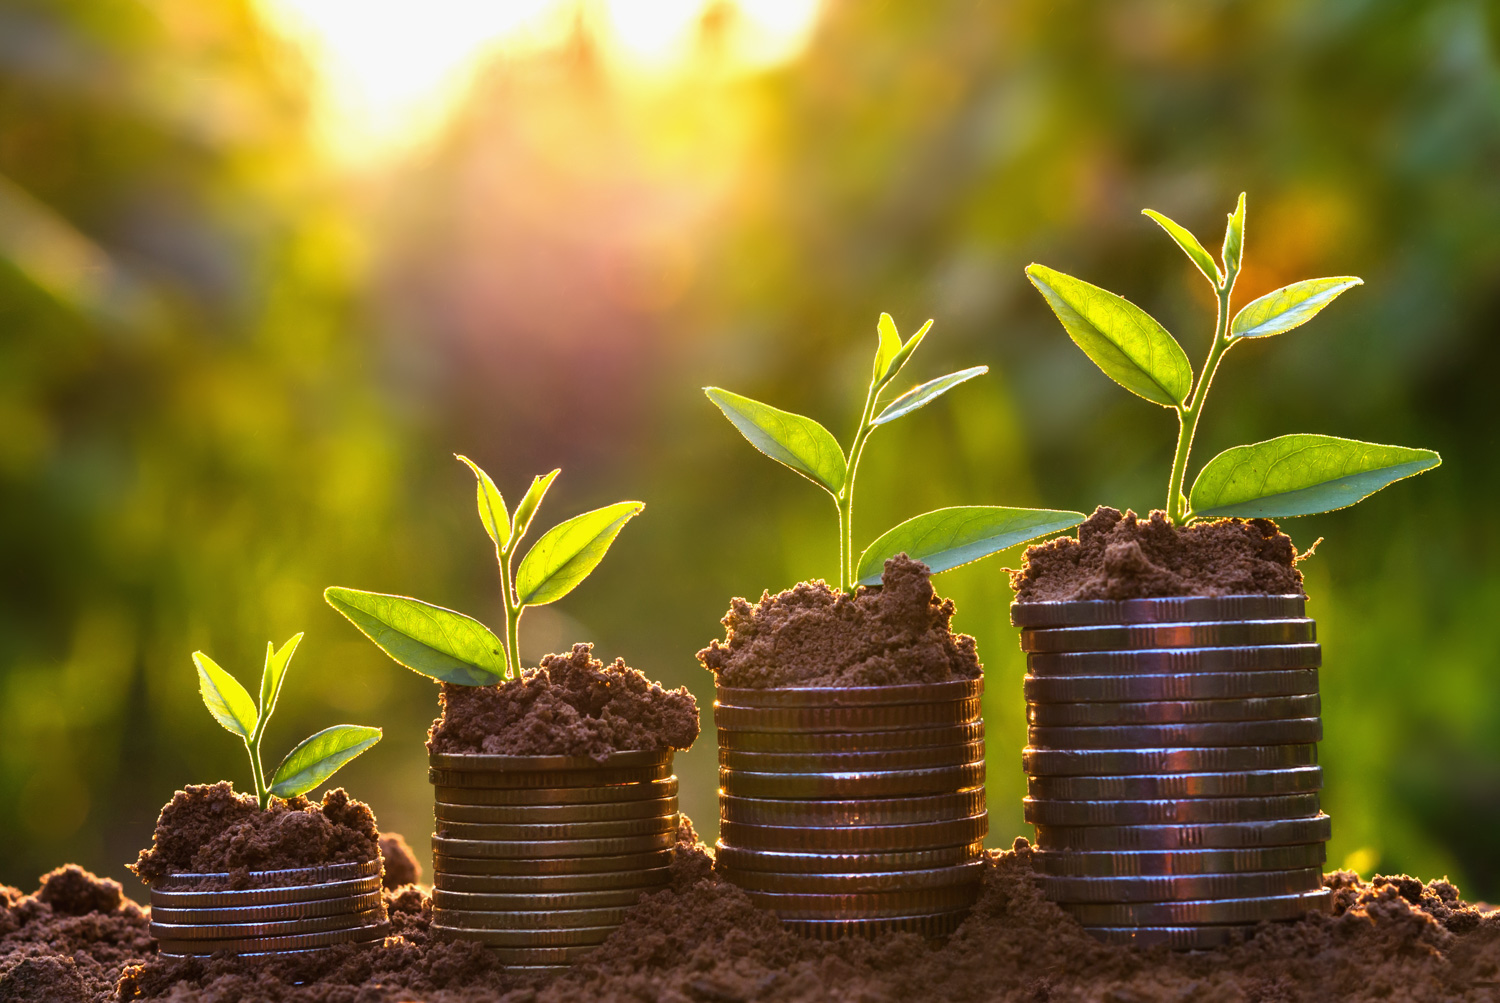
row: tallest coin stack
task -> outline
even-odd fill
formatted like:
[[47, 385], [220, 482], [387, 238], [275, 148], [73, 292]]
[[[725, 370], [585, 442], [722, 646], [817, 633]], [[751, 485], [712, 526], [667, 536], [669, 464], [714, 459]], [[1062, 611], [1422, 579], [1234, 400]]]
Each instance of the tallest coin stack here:
[[1029, 782], [1024, 817], [1036, 827], [1037, 851], [1032, 857], [1045, 893], [1102, 940], [1192, 949], [1216, 946], [1266, 920], [1288, 920], [1327, 907], [1329, 893], [1320, 880], [1331, 825], [1320, 809], [1321, 768], [1316, 764], [1321, 725], [1317, 670], [1322, 659], [1313, 621], [1304, 616], [1305, 597], [1261, 595], [1013, 604], [1011, 613], [1027, 657], [1028, 745], [1022, 757]]

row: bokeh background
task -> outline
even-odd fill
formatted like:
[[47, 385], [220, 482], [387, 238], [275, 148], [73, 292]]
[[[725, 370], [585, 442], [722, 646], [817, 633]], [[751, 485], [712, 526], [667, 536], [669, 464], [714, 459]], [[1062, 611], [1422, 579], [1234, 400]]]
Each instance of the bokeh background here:
[[[493, 560], [457, 450], [484, 463], [514, 502], [532, 474], [561, 466], [543, 521], [627, 497], [648, 502], [596, 574], [560, 604], [528, 613], [521, 629], [530, 659], [583, 638], [710, 706], [712, 685], [693, 653], [716, 635], [728, 599], [835, 573], [834, 511], [815, 488], [752, 452], [698, 391], [711, 382], [820, 418], [843, 438], [855, 419], [882, 309], [906, 330], [937, 319], [909, 378], [986, 362], [993, 371], [873, 440], [855, 525], [859, 545], [909, 515], [945, 504], [1159, 507], [1175, 429], [1171, 415], [1116, 388], [1072, 346], [1021, 273], [1035, 259], [1116, 289], [1151, 310], [1201, 359], [1212, 320], [1208, 288], [1140, 208], [1164, 210], [1215, 247], [1236, 194], [1249, 191], [1247, 263], [1237, 302], [1304, 276], [1357, 273], [1367, 281], [1303, 330], [1236, 350], [1222, 368], [1194, 456], [1297, 430], [1438, 448], [1444, 467], [1346, 511], [1287, 524], [1299, 545], [1327, 538], [1305, 569], [1324, 648], [1326, 807], [1335, 820], [1330, 864], [1454, 878], [1471, 898], [1500, 899], [1500, 607], [1496, 379], [1500, 366], [1500, 12], [1479, 0], [1182, 3], [1169, 0], [865, 3], [806, 0], [536, 0], [365, 4], [341, 0], [0, 0], [0, 881], [21, 885], [68, 859], [120, 879], [175, 787], [248, 775], [241, 748], [201, 708], [189, 654], [200, 647], [252, 684], [267, 640], [307, 630], [266, 748], [273, 761], [303, 735], [339, 720], [383, 725], [386, 739], [339, 777], [425, 855], [431, 808], [421, 741], [436, 708], [434, 685], [389, 661], [321, 601], [328, 583], [411, 594], [500, 623]], [[992, 844], [1021, 836], [1022, 661], [1006, 611], [1016, 551], [939, 577], [987, 666]], [[715, 832], [712, 728], [679, 762], [685, 811]]]

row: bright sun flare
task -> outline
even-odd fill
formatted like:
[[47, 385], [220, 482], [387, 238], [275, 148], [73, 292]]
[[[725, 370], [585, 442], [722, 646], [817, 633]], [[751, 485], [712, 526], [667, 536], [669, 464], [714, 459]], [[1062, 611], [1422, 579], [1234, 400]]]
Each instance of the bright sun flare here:
[[258, 0], [273, 22], [288, 36], [305, 47], [322, 86], [319, 104], [324, 136], [335, 151], [347, 156], [364, 156], [373, 148], [401, 147], [421, 138], [444, 116], [485, 59], [493, 53], [556, 45], [581, 23], [597, 37], [624, 70], [636, 73], [665, 72], [678, 65], [695, 27], [708, 9], [720, 5], [735, 14], [739, 28], [738, 62], [750, 69], [777, 64], [795, 56], [806, 42], [815, 23], [821, 0], [424, 0], [416, 5], [410, 0]]

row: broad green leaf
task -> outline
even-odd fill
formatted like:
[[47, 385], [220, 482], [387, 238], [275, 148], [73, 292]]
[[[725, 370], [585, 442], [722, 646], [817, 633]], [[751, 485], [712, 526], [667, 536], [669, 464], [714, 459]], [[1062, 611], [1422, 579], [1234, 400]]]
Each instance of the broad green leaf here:
[[227, 730], [247, 740], [254, 734], [258, 721], [257, 709], [250, 695], [238, 681], [203, 652], [194, 652], [192, 657], [198, 672], [201, 698], [212, 716]]
[[1229, 215], [1222, 250], [1224, 270], [1228, 283], [1232, 284], [1240, 269], [1243, 251], [1243, 243], [1246, 209], [1246, 194], [1242, 192], [1239, 197], [1235, 211]]
[[499, 549], [505, 550], [511, 534], [511, 521], [502, 494], [488, 474], [466, 456], [455, 454], [456, 458], [468, 466], [476, 477], [476, 494], [478, 513], [485, 530]]
[[1037, 537], [1065, 530], [1082, 522], [1086, 516], [1078, 512], [985, 506], [962, 506], [932, 511], [903, 522], [880, 537], [861, 556], [855, 575], [857, 585], [879, 584], [886, 559], [901, 553], [924, 563], [935, 573], [963, 565]]
[[377, 743], [382, 738], [382, 729], [371, 727], [344, 724], [332, 726], [311, 736], [294, 748], [278, 766], [272, 778], [270, 793], [284, 799], [307, 793], [323, 783], [348, 762]]
[[846, 470], [844, 454], [832, 434], [818, 422], [715, 387], [708, 387], [704, 392], [755, 448], [812, 480], [836, 496], [842, 488]]
[[325, 599], [397, 662], [417, 672], [441, 681], [464, 685], [490, 685], [502, 680], [508, 666], [502, 643], [486, 626], [468, 616], [411, 598], [329, 586], [325, 591]]
[[934, 400], [953, 387], [988, 371], [988, 366], [979, 366], [942, 376], [914, 388], [894, 399], [870, 424], [875, 425], [884, 424], [922, 407]]
[[268, 721], [275, 707], [289, 662], [304, 634], [300, 631], [290, 639], [277, 651], [269, 641], [260, 689], [260, 721]]
[[1223, 283], [1223, 275], [1218, 266], [1192, 233], [1166, 216], [1153, 210], [1145, 209], [1142, 213], [1155, 221], [1179, 246], [1207, 279], [1217, 287]]
[[600, 562], [625, 523], [643, 510], [645, 504], [635, 501], [624, 501], [576, 516], [548, 530], [526, 554], [516, 574], [516, 593], [520, 605], [541, 605], [560, 599], [582, 582]]
[[1282, 333], [1306, 323], [1343, 292], [1362, 283], [1362, 279], [1350, 276], [1340, 276], [1299, 281], [1257, 298], [1240, 310], [1231, 323], [1230, 336], [1236, 338], [1264, 337]]
[[888, 313], [881, 313], [877, 324], [878, 346], [875, 358], [872, 377], [875, 383], [880, 384], [885, 382], [886, 373], [892, 361], [901, 350], [902, 343], [893, 320]]
[[915, 350], [928, 333], [933, 325], [933, 320], [929, 319], [898, 351], [888, 367], [882, 382], [887, 383], [896, 377], [908, 361]]
[[1046, 299], [1074, 342], [1109, 376], [1130, 391], [1150, 401], [1172, 408], [1180, 406], [1191, 392], [1193, 372], [1187, 356], [1172, 336], [1143, 310], [1118, 295], [1078, 279], [1034, 263], [1025, 270], [1029, 278]]
[[534, 516], [551, 484], [560, 473], [560, 469], [554, 469], [548, 474], [535, 476], [531, 485], [516, 510], [513, 523], [513, 539], [517, 545], [524, 536]]
[[1435, 451], [1362, 442], [1324, 435], [1293, 434], [1251, 445], [1230, 448], [1212, 459], [1200, 472], [1190, 494], [1192, 517], [1290, 517], [1330, 511], [1350, 506], [1392, 483], [1438, 466], [1442, 460]]

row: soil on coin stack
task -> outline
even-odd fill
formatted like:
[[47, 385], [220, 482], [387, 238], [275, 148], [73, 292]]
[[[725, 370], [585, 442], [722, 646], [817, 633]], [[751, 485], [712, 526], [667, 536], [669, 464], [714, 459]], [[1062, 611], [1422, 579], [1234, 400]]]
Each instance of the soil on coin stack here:
[[978, 678], [982, 672], [973, 637], [952, 633], [950, 626], [956, 606], [935, 594], [927, 567], [903, 554], [887, 560], [880, 587], [861, 587], [850, 597], [820, 581], [804, 582], [775, 596], [765, 593], [757, 604], [736, 597], [722, 622], [727, 631], [724, 643], [716, 640], [697, 654], [721, 686], [758, 689], [841, 686], [875, 686]]
[[[160, 814], [151, 847], [141, 851], [131, 869], [148, 884], [175, 873], [228, 872], [227, 888], [247, 888], [249, 872], [372, 860], [379, 852], [379, 834], [374, 816], [367, 805], [351, 798], [341, 787], [326, 792], [320, 804], [299, 796], [286, 800], [272, 797], [269, 808], [261, 810], [254, 795], [236, 793], [228, 781], [209, 785], [191, 785], [177, 792]], [[206, 883], [200, 887], [210, 891], [216, 886]]]
[[442, 712], [429, 731], [427, 746], [431, 752], [521, 755], [586, 755], [603, 761], [612, 752], [633, 750], [688, 749], [699, 735], [699, 717], [695, 697], [684, 687], [668, 691], [619, 659], [607, 666], [591, 656], [592, 644], [576, 644], [568, 655], [553, 654], [542, 658], [539, 668], [521, 671], [520, 676], [497, 685], [478, 687], [443, 684], [441, 695]]
[[1069, 601], [1254, 594], [1301, 594], [1302, 576], [1295, 566], [1299, 555], [1290, 538], [1268, 519], [1224, 519], [1177, 528], [1158, 510], [1142, 521], [1134, 512], [1100, 506], [1078, 529], [1076, 538], [1063, 536], [1027, 549], [1023, 568], [1010, 574], [1018, 602]]

